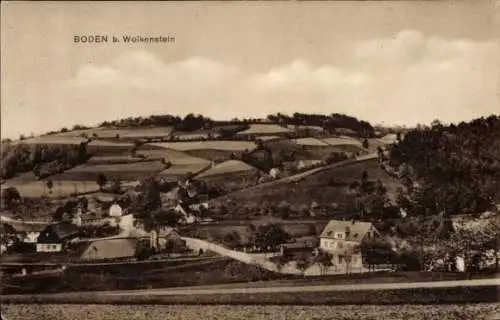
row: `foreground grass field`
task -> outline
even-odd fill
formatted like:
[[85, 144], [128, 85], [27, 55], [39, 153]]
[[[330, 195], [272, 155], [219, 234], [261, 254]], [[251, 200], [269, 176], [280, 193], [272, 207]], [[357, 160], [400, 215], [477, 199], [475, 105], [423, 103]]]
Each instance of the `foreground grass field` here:
[[134, 292], [119, 291], [94, 293], [89, 292], [48, 295], [29, 295], [3, 296], [3, 303], [25, 304], [23, 303], [58, 304], [80, 304], [84, 303], [97, 304], [178, 304], [197, 305], [202, 304], [211, 305], [216, 304], [239, 305], [350, 305], [354, 304], [361, 305], [395, 305], [418, 304], [430, 305], [449, 304], [498, 303], [499, 286], [492, 286], [457, 287], [372, 290], [324, 291], [301, 291], [289, 292], [285, 291], [269, 293], [265, 292], [254, 293], [250, 292], [212, 293], [207, 294], [187, 293], [177, 293], [172, 292], [165, 294], [146, 291], [142, 294]]
[[49, 275], [12, 278], [3, 276], [1, 289], [1, 295], [20, 294], [25, 298], [29, 297], [33, 294], [43, 293], [48, 294], [61, 294], [65, 297], [81, 298], [87, 296], [82, 292], [91, 291], [128, 290], [150, 289], [171, 287], [194, 286], [277, 279], [282, 279], [281, 275], [264, 270], [254, 266], [248, 265], [223, 257], [215, 257], [210, 259], [187, 260], [176, 259], [166, 262], [157, 262], [141, 264], [97, 265], [69, 266], [62, 275]]
[[211, 306], [205, 305], [194, 306], [176, 305], [165, 306], [149, 305], [135, 306], [128, 305], [52, 305], [5, 305], [3, 311], [9, 319], [32, 319], [49, 320], [97, 319], [101, 320], [122, 319], [149, 319], [153, 320], [174, 319], [182, 320], [203, 319], [285, 319], [289, 320], [302, 319], [367, 319], [379, 320], [406, 319], [410, 320], [417, 319], [449, 320], [464, 319], [484, 319], [489, 316], [500, 313], [500, 306], [495, 304], [453, 305], [427, 306], [422, 305], [374, 306], [360, 306], [356, 305], [336, 306], [260, 306], [256, 305], [240, 306], [215, 305]]

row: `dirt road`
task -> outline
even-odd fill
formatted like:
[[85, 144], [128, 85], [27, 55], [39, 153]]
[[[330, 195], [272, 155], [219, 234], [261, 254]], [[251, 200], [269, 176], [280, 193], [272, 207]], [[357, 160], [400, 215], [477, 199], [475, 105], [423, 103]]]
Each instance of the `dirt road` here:
[[500, 278], [482, 279], [468, 280], [446, 281], [420, 282], [402, 283], [357, 284], [341, 285], [305, 285], [293, 286], [265, 287], [265, 281], [262, 287], [246, 288], [218, 288], [217, 286], [197, 287], [172, 288], [162, 289], [119, 291], [103, 292], [99, 294], [117, 296], [130, 295], [134, 296], [147, 295], [200, 295], [223, 294], [248, 294], [271, 293], [285, 292], [289, 293], [294, 292], [322, 292], [374, 290], [414, 289], [419, 288], [436, 288], [459, 287], [468, 287], [492, 285], [500, 286]]

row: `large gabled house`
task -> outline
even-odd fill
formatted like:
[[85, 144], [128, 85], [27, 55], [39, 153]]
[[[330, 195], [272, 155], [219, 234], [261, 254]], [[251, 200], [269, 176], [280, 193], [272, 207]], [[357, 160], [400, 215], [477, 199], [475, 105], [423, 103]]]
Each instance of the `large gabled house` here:
[[320, 235], [320, 244], [319, 248], [332, 254], [333, 258], [334, 264], [339, 265], [343, 265], [348, 264], [350, 268], [362, 268], [363, 264], [361, 251], [356, 249], [363, 241], [376, 238], [380, 236], [379, 233], [372, 223], [359, 221], [330, 220]]

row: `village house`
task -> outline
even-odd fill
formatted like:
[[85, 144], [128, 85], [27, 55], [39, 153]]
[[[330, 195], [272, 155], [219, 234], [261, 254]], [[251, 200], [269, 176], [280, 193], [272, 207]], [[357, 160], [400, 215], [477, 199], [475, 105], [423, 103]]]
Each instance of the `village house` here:
[[65, 222], [53, 224], [47, 226], [40, 234], [37, 240], [36, 245], [36, 252], [61, 252], [69, 241], [79, 236], [80, 232], [79, 228], [75, 225], [71, 223]]
[[341, 266], [349, 265], [350, 269], [363, 268], [363, 260], [360, 250], [355, 249], [361, 244], [362, 241], [376, 238], [380, 236], [379, 232], [375, 228], [372, 223], [368, 222], [356, 221], [330, 220], [320, 235], [320, 243], [319, 248], [332, 254], [334, 264]]
[[189, 224], [195, 223], [197, 220], [196, 214], [195, 216], [196, 211], [191, 208], [188, 204], [182, 201], [179, 201], [177, 205], [172, 209], [175, 211], [180, 214], [184, 217], [184, 223]]
[[156, 231], [152, 231], [149, 238], [151, 247], [161, 251], [162, 250], [178, 251], [185, 248], [185, 241], [181, 237], [179, 233], [173, 228], [169, 227], [165, 227], [160, 229], [158, 233]]

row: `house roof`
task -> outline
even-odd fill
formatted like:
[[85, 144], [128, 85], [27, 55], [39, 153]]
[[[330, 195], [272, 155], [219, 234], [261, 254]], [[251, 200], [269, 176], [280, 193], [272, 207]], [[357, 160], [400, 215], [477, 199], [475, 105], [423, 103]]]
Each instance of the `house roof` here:
[[171, 235], [175, 235], [179, 233], [175, 230], [176, 229], [169, 227], [164, 228], [160, 229], [159, 236], [160, 237], [166, 237]]
[[76, 235], [80, 232], [79, 228], [75, 225], [71, 223], [65, 222], [60, 222], [62, 223], [53, 224], [48, 226], [47, 229], [49, 229], [49, 227], [52, 232], [56, 233], [60, 240], [66, 239]]
[[361, 241], [369, 230], [369, 229], [373, 227], [373, 224], [369, 222], [356, 221], [354, 222], [351, 220], [347, 221], [339, 220], [330, 220], [328, 224], [325, 227], [320, 236], [320, 238], [332, 238], [335, 236], [335, 232], [344, 232], [349, 231], [349, 235], [345, 240], [352, 241]]
[[123, 238], [119, 239], [114, 239], [100, 240], [91, 242], [87, 248], [81, 256], [81, 259], [86, 260], [93, 260], [108, 259], [119, 258], [132, 257], [135, 255], [135, 251], [137, 240], [128, 238]]
[[287, 249], [297, 249], [316, 248], [319, 244], [319, 238], [315, 236], [306, 236], [304, 237], [296, 238], [294, 242], [282, 244], [282, 248], [283, 247]]
[[181, 201], [180, 203], [179, 201], [178, 207], [182, 208], [182, 209], [186, 214], [194, 211], [193, 210], [189, 205], [189, 204], [186, 203]]

